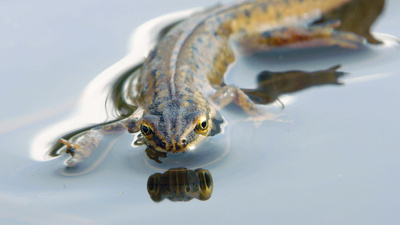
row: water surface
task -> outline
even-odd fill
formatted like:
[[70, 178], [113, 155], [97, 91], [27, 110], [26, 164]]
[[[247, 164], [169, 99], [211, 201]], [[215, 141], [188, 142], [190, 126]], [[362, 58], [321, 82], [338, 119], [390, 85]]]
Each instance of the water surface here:
[[[7, 2], [1, 3], [2, 33], [0, 48], [2, 52], [1, 81], [4, 107], [0, 114], [0, 144], [2, 151], [0, 170], [0, 220], [4, 222], [41, 224], [46, 223], [111, 223], [183, 223], [189, 220], [195, 224], [220, 223], [323, 224], [393, 224], [400, 221], [398, 213], [400, 199], [399, 146], [396, 133], [400, 125], [398, 100], [400, 83], [398, 63], [400, 57], [399, 46], [386, 33], [400, 38], [398, 10], [400, 3], [388, 0], [384, 12], [373, 27], [373, 31], [385, 42], [385, 46], [374, 46], [358, 51], [332, 49], [327, 51], [296, 52], [283, 52], [278, 58], [272, 53], [240, 60], [230, 72], [228, 82], [248, 88], [254, 86], [257, 73], [265, 69], [276, 71], [295, 69], [310, 70], [325, 69], [337, 64], [342, 64], [342, 70], [348, 73], [342, 80], [345, 85], [312, 88], [286, 97], [284, 111], [278, 104], [270, 106], [270, 110], [279, 113], [286, 122], [266, 121], [259, 127], [228, 110], [222, 111], [230, 123], [223, 137], [214, 141], [222, 150], [227, 143], [233, 147], [216, 162], [204, 167], [213, 175], [214, 187], [212, 197], [207, 201], [194, 200], [178, 203], [165, 200], [156, 204], [149, 197], [146, 186], [149, 175], [167, 170], [146, 160], [144, 148], [131, 148], [132, 135], [127, 134], [120, 137], [103, 162], [91, 172], [80, 176], [65, 176], [64, 156], [48, 161], [35, 161], [31, 156], [30, 148], [33, 138], [43, 129], [72, 115], [87, 84], [98, 74], [125, 56], [130, 33], [142, 23], [154, 17], [178, 10], [200, 6], [197, 1], [159, 3], [155, 1], [140, 3], [90, 1], [54, 3], [47, 1], [26, 4]], [[213, 5], [214, 1], [205, 1], [202, 5]]]

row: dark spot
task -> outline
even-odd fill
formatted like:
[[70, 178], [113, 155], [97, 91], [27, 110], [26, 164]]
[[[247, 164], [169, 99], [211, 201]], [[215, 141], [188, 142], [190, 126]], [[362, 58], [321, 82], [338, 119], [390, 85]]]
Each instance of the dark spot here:
[[204, 172], [205, 183], [207, 188], [209, 188], [213, 185], [211, 185], [212, 181], [210, 180], [212, 180], [211, 176], [207, 171], [205, 174]]
[[187, 102], [191, 105], [195, 104], [193, 103], [195, 102], [191, 99], [186, 99], [186, 103]]
[[188, 87], [186, 87], [185, 89], [185, 93], [186, 92], [190, 94], [193, 93], [192, 89]]
[[274, 36], [272, 32], [271, 31], [267, 31], [265, 32], [264, 32], [260, 35], [265, 38], [270, 38]]
[[[193, 80], [191, 76], [186, 76], [185, 81], [187, 83], [191, 83]], [[188, 88], [185, 88], [186, 91]], [[190, 91], [191, 93], [191, 90]]]
[[[153, 87], [155, 87], [157, 82], [157, 79], [153, 79], [152, 86]], [[155, 94], [155, 96], [156, 96], [156, 95]]]
[[250, 18], [250, 13], [248, 9], [246, 9], [245, 8], [244, 13], [247, 18]]
[[165, 79], [166, 75], [164, 73], [160, 73], [157, 77], [157, 79]]
[[67, 154], [71, 154], [72, 157], [74, 157], [75, 152], [75, 148], [72, 148], [68, 147], [66, 151]]
[[155, 69], [151, 71], [152, 76], [155, 77], [157, 76], [157, 71], [159, 71]]
[[148, 57], [149, 57], [149, 61], [152, 61], [155, 57], [157, 54], [157, 48], [156, 48], [152, 51], [151, 51]]
[[149, 179], [148, 184], [148, 190], [153, 191], [155, 188], [155, 181], [154, 177], [151, 176]]
[[196, 54], [200, 51], [198, 51], [198, 47], [194, 45], [192, 45], [192, 49], [193, 53], [197, 53]]
[[275, 76], [274, 75], [275, 73], [274, 72], [266, 71], [262, 71], [262, 72], [258, 74], [257, 79], [258, 82], [260, 83], [265, 81], [274, 79]]
[[185, 146], [187, 145], [187, 140], [186, 139], [182, 139], [181, 142], [182, 145]]
[[166, 147], [166, 142], [161, 139], [158, 135], [153, 135], [153, 140], [157, 146], [163, 149], [167, 148]]
[[204, 121], [200, 124], [202, 129], [206, 129], [207, 127], [207, 121]]
[[175, 122], [173, 122], [171, 128], [172, 131], [176, 131], [177, 123]]
[[135, 130], [135, 129], [137, 122], [135, 120], [131, 120], [128, 124], [127, 129], [129, 133], [134, 133], [138, 131], [139, 130]]

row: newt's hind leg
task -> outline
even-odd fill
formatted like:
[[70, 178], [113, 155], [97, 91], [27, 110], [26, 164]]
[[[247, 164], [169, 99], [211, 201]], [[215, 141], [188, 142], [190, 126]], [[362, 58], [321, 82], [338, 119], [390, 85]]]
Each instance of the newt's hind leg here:
[[117, 121], [102, 125], [96, 126], [90, 129], [79, 133], [75, 135], [68, 140], [61, 138], [58, 140], [62, 143], [66, 145], [66, 152], [72, 156], [66, 161], [67, 166], [71, 167], [82, 161], [85, 158], [89, 157], [98, 147], [102, 139], [105, 135], [120, 134], [126, 131], [133, 133], [140, 131], [140, 118], [133, 116]]
[[308, 26], [296, 26], [273, 30], [259, 34], [250, 35], [243, 37], [240, 41], [241, 46], [245, 52], [249, 53], [265, 51], [275, 48], [280, 47], [307, 48], [311, 47], [338, 46], [344, 48], [356, 48], [366, 43], [365, 38], [354, 33], [335, 30], [340, 24], [340, 20], [335, 20], [319, 24]]

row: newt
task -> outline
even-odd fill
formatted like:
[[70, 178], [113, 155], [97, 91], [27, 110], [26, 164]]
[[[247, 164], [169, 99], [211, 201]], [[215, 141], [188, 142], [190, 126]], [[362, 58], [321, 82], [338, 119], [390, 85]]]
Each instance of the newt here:
[[[147, 146], [148, 155], [184, 152], [192, 148], [204, 138], [215, 135], [220, 131], [223, 119], [220, 110], [232, 102], [240, 107], [251, 117], [261, 117], [267, 113], [256, 104], [266, 104], [263, 100], [256, 101], [251, 90], [243, 90], [236, 86], [224, 84], [224, 75], [228, 68], [236, 59], [230, 41], [235, 40], [243, 45], [243, 48], [250, 52], [267, 50], [282, 46], [327, 46], [354, 47], [365, 42], [364, 38], [350, 32], [341, 31], [334, 29], [341, 24], [337, 20], [314, 24], [314, 21], [350, 2], [349, 0], [258, 0], [218, 6], [194, 14], [171, 28], [150, 53], [142, 65], [128, 81], [126, 102], [136, 109], [130, 116], [107, 124], [100, 124], [67, 140], [62, 138], [59, 141], [67, 146], [66, 152], [72, 155], [67, 164], [73, 166], [91, 153], [98, 145], [102, 137], [108, 133], [121, 132], [139, 133], [135, 144]], [[330, 72], [340, 74], [334, 67]]]

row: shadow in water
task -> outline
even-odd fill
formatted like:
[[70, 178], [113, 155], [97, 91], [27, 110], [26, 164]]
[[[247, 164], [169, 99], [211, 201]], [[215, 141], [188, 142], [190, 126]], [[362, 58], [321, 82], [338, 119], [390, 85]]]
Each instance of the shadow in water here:
[[242, 89], [255, 103], [260, 104], [268, 104], [273, 102], [277, 100], [279, 101], [278, 97], [282, 94], [291, 93], [315, 86], [325, 85], [330, 84], [336, 85], [341, 84], [338, 80], [338, 78], [346, 74], [336, 70], [341, 67], [338, 65], [333, 67], [326, 70], [322, 70], [310, 72], [300, 71], [273, 72], [269, 71], [264, 71], [259, 74], [257, 78], [258, 82], [257, 81], [258, 87], [255, 89]]
[[156, 202], [159, 202], [165, 199], [168, 199], [172, 201], [189, 201], [195, 198], [204, 201], [210, 199], [213, 191], [213, 182], [211, 174], [207, 169], [201, 169], [191, 170], [184, 168], [174, 168], [162, 173], [156, 173], [152, 175], [148, 178], [147, 187], [148, 192], [152, 200]]

